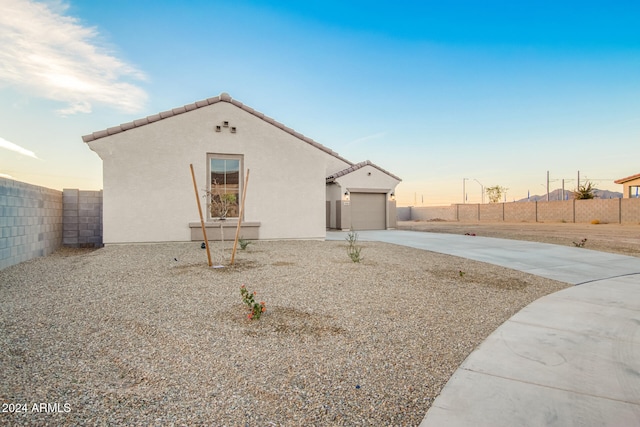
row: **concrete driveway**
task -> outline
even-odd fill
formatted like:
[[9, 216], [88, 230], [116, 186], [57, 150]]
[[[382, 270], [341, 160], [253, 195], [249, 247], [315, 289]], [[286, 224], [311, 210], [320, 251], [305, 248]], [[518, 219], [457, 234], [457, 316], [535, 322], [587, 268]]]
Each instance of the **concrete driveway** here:
[[[386, 242], [485, 262], [576, 285], [533, 302], [496, 329], [462, 364], [453, 375], [424, 418], [421, 427], [466, 426], [640, 426], [640, 259], [585, 249], [530, 242], [461, 235], [386, 230], [358, 232], [359, 240]], [[343, 240], [347, 232], [327, 232], [327, 240]]]

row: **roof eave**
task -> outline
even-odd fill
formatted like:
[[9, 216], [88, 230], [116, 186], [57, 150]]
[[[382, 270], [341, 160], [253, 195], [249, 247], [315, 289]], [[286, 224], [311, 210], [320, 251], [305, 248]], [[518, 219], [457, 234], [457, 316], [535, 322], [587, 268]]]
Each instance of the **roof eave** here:
[[227, 102], [286, 132], [312, 146], [350, 165], [354, 164], [341, 156], [336, 152], [306, 136], [259, 112], [234, 99], [228, 93], [223, 93], [218, 96], [199, 101], [143, 118], [139, 119], [106, 129], [82, 136], [82, 140], [86, 143], [109, 136], [147, 125], [151, 123], [178, 115], [215, 104], [219, 102]]
[[337, 172], [327, 177], [326, 178], [326, 182], [329, 183], [333, 182], [340, 177], [349, 174], [358, 170], [366, 166], [371, 166], [377, 169], [387, 175], [401, 182], [402, 179], [391, 173], [382, 168], [368, 160], [355, 164], [352, 164], [350, 167]]
[[630, 181], [640, 178], [640, 174], [636, 174], [631, 176], [619, 179], [614, 181], [614, 183], [619, 184], [623, 184]]

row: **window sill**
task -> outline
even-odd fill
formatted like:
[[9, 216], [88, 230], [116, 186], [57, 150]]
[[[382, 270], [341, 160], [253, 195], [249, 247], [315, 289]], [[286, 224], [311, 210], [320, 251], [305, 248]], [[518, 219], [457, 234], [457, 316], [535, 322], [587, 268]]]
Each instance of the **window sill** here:
[[[224, 236], [224, 240], [234, 240], [238, 223], [237, 219], [229, 219], [224, 221], [217, 221], [213, 220], [205, 222], [205, 226], [208, 240], [213, 241], [217, 241], [221, 240], [221, 236]], [[242, 222], [240, 233], [240, 237], [247, 240], [259, 240], [259, 228], [261, 224], [260, 222]], [[200, 222], [190, 222], [189, 225], [191, 232], [191, 241], [203, 241], [204, 239], [202, 231], [202, 227]]]

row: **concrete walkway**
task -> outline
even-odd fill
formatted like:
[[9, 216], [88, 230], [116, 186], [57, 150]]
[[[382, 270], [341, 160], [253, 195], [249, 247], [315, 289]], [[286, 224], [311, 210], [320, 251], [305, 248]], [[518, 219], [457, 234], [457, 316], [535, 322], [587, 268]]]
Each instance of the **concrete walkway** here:
[[[577, 285], [539, 299], [526, 307], [495, 330], [462, 364], [453, 375], [424, 418], [421, 427], [464, 426], [640, 426], [640, 259], [584, 249], [530, 242], [459, 235], [389, 230], [358, 232], [360, 241], [380, 241], [473, 259]], [[343, 240], [347, 232], [327, 232], [327, 240]]]

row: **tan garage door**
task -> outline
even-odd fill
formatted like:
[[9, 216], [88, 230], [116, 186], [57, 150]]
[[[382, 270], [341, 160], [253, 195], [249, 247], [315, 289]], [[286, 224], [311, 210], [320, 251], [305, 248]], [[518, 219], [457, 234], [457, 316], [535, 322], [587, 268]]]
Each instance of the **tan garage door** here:
[[351, 204], [351, 228], [354, 230], [373, 230], [386, 229], [386, 194], [374, 193], [352, 193], [350, 194]]

